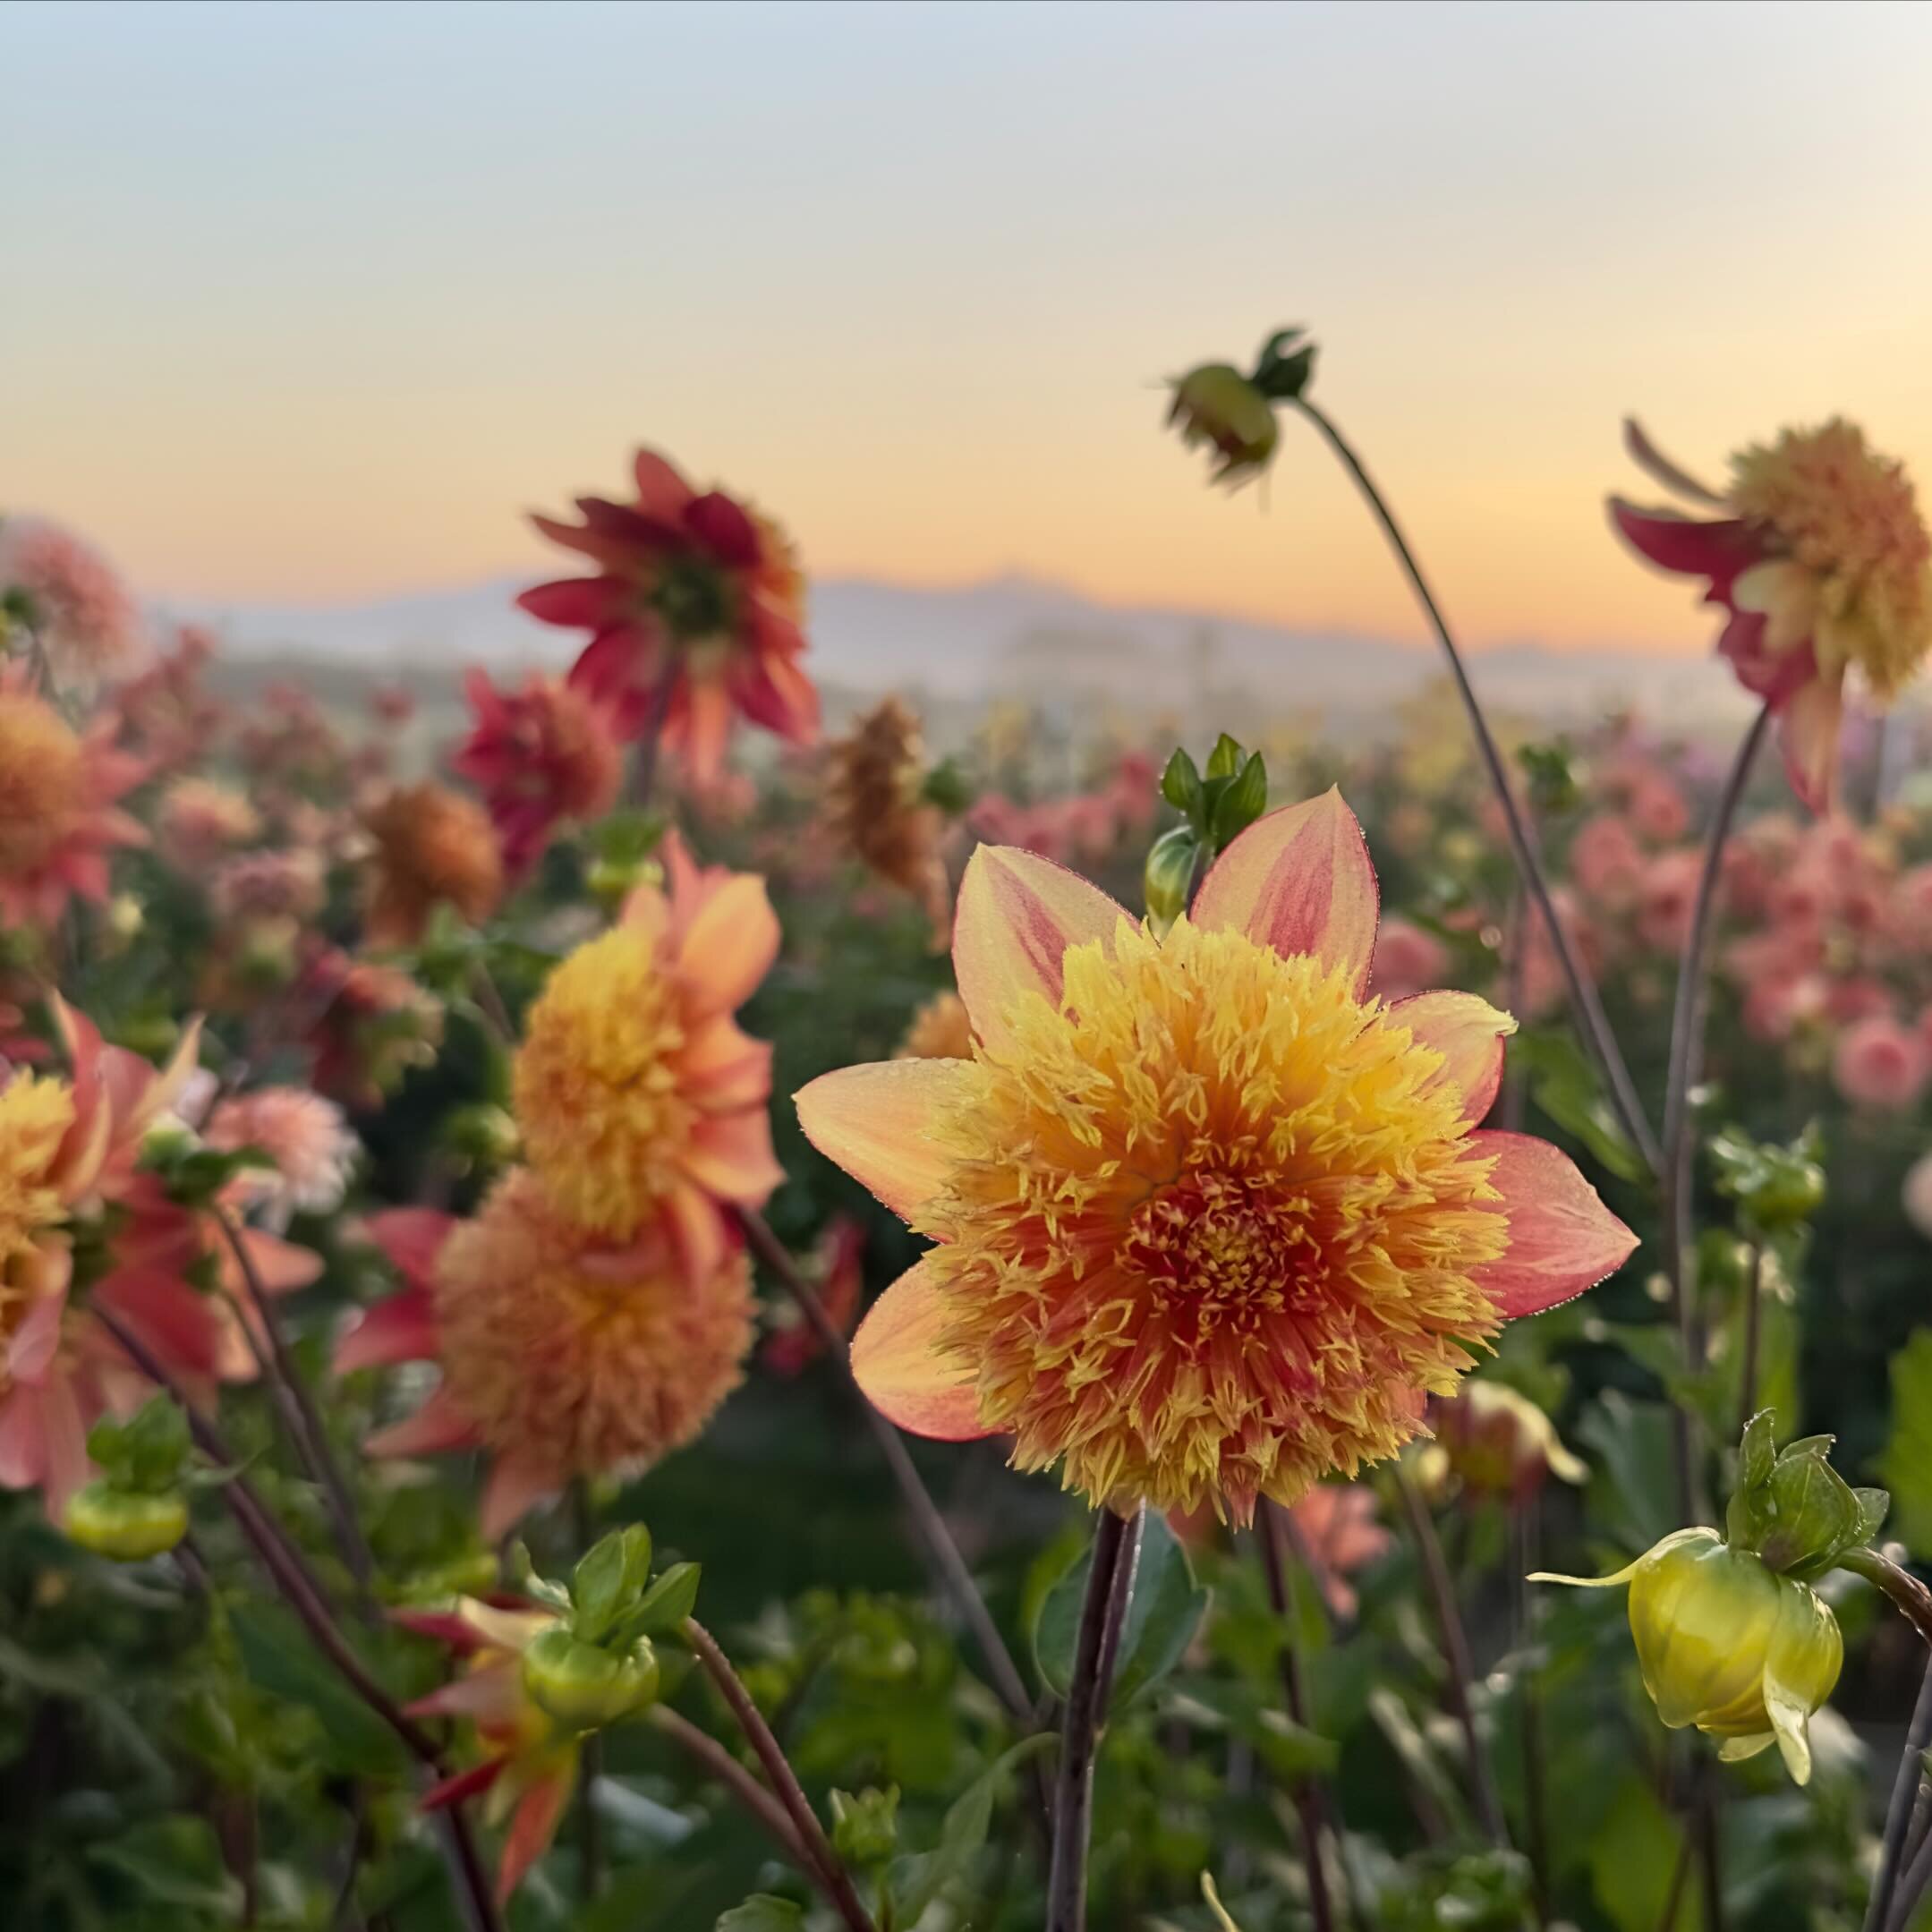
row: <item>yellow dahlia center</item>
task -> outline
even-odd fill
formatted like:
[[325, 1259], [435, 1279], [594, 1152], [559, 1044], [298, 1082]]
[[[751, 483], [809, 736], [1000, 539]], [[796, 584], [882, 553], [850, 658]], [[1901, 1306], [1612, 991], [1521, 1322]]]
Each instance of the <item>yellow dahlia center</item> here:
[[[0, 1091], [0, 1343], [16, 1330], [30, 1303], [41, 1289], [33, 1264], [39, 1238], [64, 1218], [64, 1205], [48, 1176], [74, 1116], [72, 1094], [65, 1084], [21, 1071]], [[0, 1391], [5, 1388], [4, 1349], [0, 1349]]]
[[680, 1087], [677, 1057], [685, 1042], [679, 987], [660, 959], [654, 938], [622, 925], [584, 946], [557, 966], [532, 1010], [514, 1070], [514, 1099], [527, 1154], [556, 1206], [585, 1230], [619, 1240], [632, 1236], [674, 1185], [676, 1160], [687, 1143], [693, 1111]]
[[1096, 1499], [1187, 1508], [1225, 1495], [1244, 1518], [1258, 1494], [1291, 1502], [1323, 1472], [1386, 1457], [1416, 1431], [1423, 1393], [1448, 1392], [1498, 1318], [1474, 1272], [1502, 1254], [1508, 1233], [1440, 1053], [1311, 957], [1285, 958], [1238, 933], [1198, 932], [1182, 920], [1162, 944], [1123, 921], [1109, 957], [1097, 943], [1068, 951], [1060, 1006], [1032, 994], [1009, 1015], [1009, 1042], [977, 1052], [964, 1102], [935, 1131], [951, 1162], [949, 1185], [916, 1225], [942, 1243], [932, 1257], [949, 1316], [943, 1345], [975, 1375], [983, 1420], [1013, 1431], [1022, 1468], [1063, 1461], [1066, 1484]]
[[1855, 661], [1881, 698], [1890, 698], [1918, 667], [1932, 640], [1932, 543], [1904, 466], [1871, 450], [1857, 426], [1836, 419], [1814, 430], [1787, 430], [1771, 446], [1752, 446], [1734, 459], [1732, 499], [1740, 515], [1766, 530], [1781, 551], [1810, 574], [1817, 597], [1817, 640], [1826, 669]]
[[61, 841], [84, 799], [84, 759], [79, 739], [49, 705], [30, 695], [0, 696], [0, 872], [20, 874], [42, 863]]

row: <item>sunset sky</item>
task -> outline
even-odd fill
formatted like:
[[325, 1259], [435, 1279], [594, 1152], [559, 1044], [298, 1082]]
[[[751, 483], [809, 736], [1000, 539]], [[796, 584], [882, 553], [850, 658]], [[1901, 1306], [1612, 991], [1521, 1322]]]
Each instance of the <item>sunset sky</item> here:
[[1246, 358], [1278, 323], [1307, 322], [1323, 346], [1316, 388], [1392, 492], [1470, 641], [1707, 648], [1687, 594], [1621, 557], [1603, 525], [1604, 491], [1640, 485], [1619, 451], [1618, 418], [1633, 407], [1687, 466], [1715, 475], [1735, 444], [1839, 410], [1932, 476], [1932, 8], [1899, 6], [1020, 5], [36, 5], [0, 8], [0, 509], [40, 509], [86, 529], [150, 592], [200, 599], [341, 601], [546, 567], [519, 512], [617, 485], [639, 440], [756, 498], [790, 525], [814, 572], [950, 584], [1018, 569], [1100, 595], [1409, 636], [1417, 630], [1402, 587], [1330, 460], [1293, 425], [1266, 495], [1218, 496], [1162, 429], [1158, 379], [1208, 355]]

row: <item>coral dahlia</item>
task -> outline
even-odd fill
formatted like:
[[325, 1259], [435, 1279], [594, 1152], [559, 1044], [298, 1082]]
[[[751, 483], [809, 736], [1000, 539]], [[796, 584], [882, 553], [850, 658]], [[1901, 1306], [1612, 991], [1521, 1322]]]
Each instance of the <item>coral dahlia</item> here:
[[854, 1341], [854, 1368], [871, 1399], [902, 1427], [951, 1440], [1010, 1431], [1017, 1467], [1061, 1466], [1064, 1485], [1114, 1509], [1223, 1507], [1245, 1523], [1260, 1495], [1292, 1505], [1323, 1476], [1388, 1457], [1421, 1429], [1426, 1395], [1449, 1392], [1502, 1322], [1568, 1299], [1616, 1268], [1637, 1244], [1564, 1155], [1534, 1138], [1478, 1129], [1499, 1085], [1510, 1017], [1468, 993], [1429, 992], [1385, 1007], [1366, 991], [1376, 925], [1376, 884], [1358, 826], [1335, 792], [1262, 819], [1230, 846], [1163, 941], [1077, 875], [1017, 850], [982, 847], [966, 871], [955, 918], [954, 967], [976, 1037], [970, 1060], [890, 1061], [823, 1076], [796, 1096], [807, 1136], [938, 1245], [876, 1303]]
[[489, 818], [474, 800], [432, 782], [392, 790], [367, 816], [366, 826], [374, 844], [366, 894], [365, 923], [369, 940], [379, 946], [409, 946], [420, 941], [438, 905], [448, 905], [468, 923], [478, 924], [494, 911], [503, 890], [503, 863]]

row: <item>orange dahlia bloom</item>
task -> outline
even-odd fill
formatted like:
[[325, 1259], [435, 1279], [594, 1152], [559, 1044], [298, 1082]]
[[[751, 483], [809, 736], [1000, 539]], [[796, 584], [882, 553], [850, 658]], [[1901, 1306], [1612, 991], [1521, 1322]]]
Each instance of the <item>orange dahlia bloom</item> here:
[[735, 715], [801, 745], [813, 739], [818, 723], [818, 694], [802, 669], [804, 583], [789, 541], [777, 525], [719, 489], [697, 494], [666, 458], [644, 449], [634, 457], [635, 499], [622, 504], [596, 498], [577, 498], [580, 524], [533, 516], [546, 536], [593, 562], [598, 574], [537, 585], [518, 597], [518, 605], [542, 622], [592, 633], [569, 679], [611, 706], [624, 736], [638, 738], [660, 718], [664, 743], [682, 752], [694, 777], [706, 781], [719, 771]]
[[918, 719], [897, 697], [889, 697], [855, 721], [850, 734], [830, 745], [824, 804], [833, 837], [875, 874], [914, 898], [929, 915], [943, 946], [949, 921], [949, 882], [939, 847], [944, 826], [938, 809], [923, 796], [926, 763]]
[[921, 1004], [915, 1013], [896, 1056], [899, 1059], [970, 1059], [972, 1054], [972, 1029], [966, 1008], [957, 992], [942, 990]]
[[769, 970], [781, 938], [761, 878], [717, 869], [699, 870], [675, 835], [665, 846], [669, 892], [648, 884], [631, 895], [618, 924], [571, 954], [553, 972], [530, 1013], [513, 1068], [513, 1102], [528, 1160], [558, 1213], [589, 1235], [613, 1243], [629, 1242], [661, 1221], [668, 1226], [695, 1280], [714, 1272], [727, 1245], [722, 1203], [760, 1205], [783, 1177], [772, 1155], [767, 1111], [771, 1048], [744, 1034], [731, 1017]]
[[485, 1536], [498, 1537], [537, 1501], [559, 1490], [572, 1476], [641, 1471], [695, 1438], [738, 1380], [752, 1340], [753, 1306], [746, 1256], [733, 1246], [702, 1280], [692, 1280], [665, 1236], [648, 1237], [618, 1252], [596, 1247], [553, 1210], [532, 1174], [519, 1169], [504, 1177], [471, 1221], [414, 1208], [373, 1216], [370, 1230], [404, 1281], [402, 1293], [366, 1311], [336, 1350], [336, 1372], [407, 1360], [436, 1360], [442, 1383], [417, 1413], [370, 1440], [370, 1453], [404, 1456], [481, 1447], [492, 1458], [481, 1512]]
[[450, 760], [454, 770], [479, 787], [499, 838], [506, 865], [513, 875], [523, 874], [540, 859], [559, 823], [596, 820], [616, 803], [621, 773], [621, 750], [605, 711], [585, 690], [533, 672], [516, 691], [499, 691], [482, 669], [469, 673], [464, 688], [476, 719], [471, 736]]
[[1010, 1431], [1018, 1468], [1061, 1467], [1064, 1485], [1111, 1507], [1225, 1508], [1244, 1523], [1262, 1494], [1292, 1506], [1321, 1477], [1386, 1458], [1421, 1429], [1425, 1397], [1450, 1391], [1502, 1322], [1570, 1298], [1615, 1269], [1637, 1244], [1564, 1155], [1532, 1137], [1479, 1129], [1498, 1087], [1511, 1018], [1471, 994], [1436, 991], [1383, 1006], [1367, 989], [1376, 923], [1376, 884], [1358, 826], [1335, 792], [1264, 818], [1227, 847], [1187, 915], [1160, 940], [1087, 881], [1028, 853], [983, 847], [966, 871], [956, 912], [954, 968], [975, 1035], [971, 1059], [856, 1066], [812, 1082], [796, 1098], [807, 1136], [938, 1245], [875, 1304], [855, 1340], [852, 1366], [872, 1400], [902, 1427], [950, 1440]]
[[115, 804], [145, 773], [140, 761], [113, 747], [114, 723], [106, 720], [78, 735], [50, 704], [31, 693], [23, 668], [0, 672], [0, 923], [47, 927], [57, 923], [72, 895], [102, 904], [109, 895], [108, 855], [114, 847], [143, 845], [148, 834]]
[[495, 909], [503, 891], [503, 862], [489, 817], [475, 801], [439, 785], [429, 782], [392, 790], [364, 819], [373, 844], [366, 892], [365, 929], [370, 942], [380, 946], [411, 946], [420, 941], [438, 905], [449, 905], [467, 923], [479, 924]]

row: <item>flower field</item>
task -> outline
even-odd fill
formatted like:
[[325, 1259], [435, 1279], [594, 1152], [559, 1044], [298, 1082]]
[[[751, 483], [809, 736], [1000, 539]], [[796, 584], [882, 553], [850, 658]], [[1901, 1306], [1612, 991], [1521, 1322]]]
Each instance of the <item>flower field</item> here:
[[356, 710], [244, 678], [212, 634], [158, 625], [83, 536], [28, 514], [0, 516], [0, 1922], [10, 1927], [632, 1932], [1895, 1931], [1932, 1923], [1932, 788], [1908, 688], [1932, 641], [1932, 547], [1907, 474], [1841, 421], [1750, 443], [1713, 488], [1630, 426], [1611, 512], [1618, 538], [1755, 701], [1734, 741], [1618, 715], [1575, 730], [1488, 714], [1407, 532], [1315, 396], [1314, 345], [1283, 330], [1249, 369], [1209, 362], [1172, 385], [1170, 427], [1237, 487], [1311, 434], [1337, 454], [1408, 571], [1443, 654], [1442, 684], [1366, 742], [1251, 717], [1190, 743], [1152, 723], [1066, 724], [1009, 702], [931, 743], [913, 691], [821, 699], [806, 565], [770, 511], [644, 448], [609, 493], [538, 518], [559, 573], [517, 600], [567, 643], [567, 669], [470, 674], [438, 710], [377, 682]]

